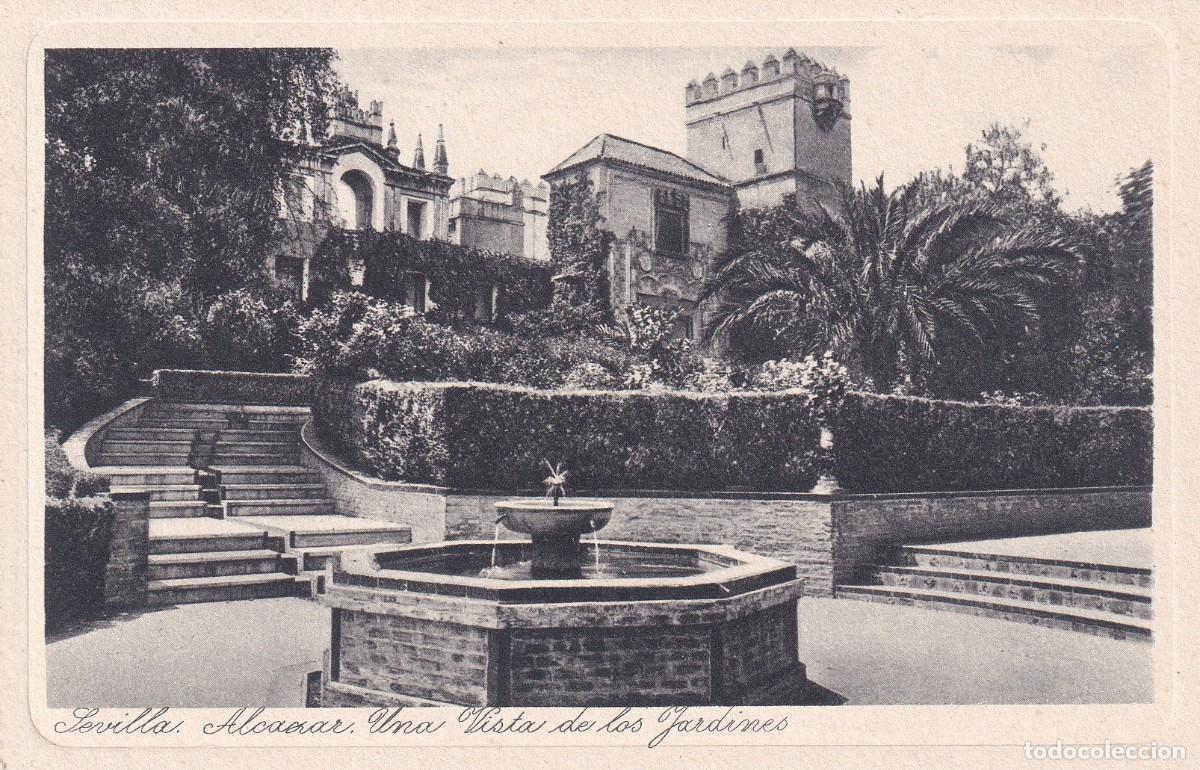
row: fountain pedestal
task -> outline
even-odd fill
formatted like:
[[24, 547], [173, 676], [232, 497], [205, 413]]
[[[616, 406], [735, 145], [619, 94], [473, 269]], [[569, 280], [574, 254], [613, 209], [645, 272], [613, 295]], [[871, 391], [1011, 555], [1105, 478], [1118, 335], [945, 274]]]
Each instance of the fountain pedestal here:
[[595, 532], [608, 524], [614, 504], [600, 501], [531, 499], [506, 501], [497, 503], [498, 520], [509, 530], [530, 535], [532, 543], [532, 574], [535, 579], [576, 579], [581, 577], [581, 567], [585, 557], [580, 544], [580, 535]]

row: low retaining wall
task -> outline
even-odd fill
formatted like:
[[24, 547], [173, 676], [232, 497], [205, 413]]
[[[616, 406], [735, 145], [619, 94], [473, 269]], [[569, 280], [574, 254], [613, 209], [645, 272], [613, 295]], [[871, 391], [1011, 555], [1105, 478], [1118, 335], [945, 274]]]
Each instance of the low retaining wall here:
[[830, 503], [833, 528], [832, 571], [835, 584], [852, 580], [859, 568], [873, 561], [880, 546], [901, 543], [906, 544], [1058, 533], [1076, 531], [1148, 527], [1151, 523], [1151, 495], [1149, 487], [1099, 487], [1057, 489], [843, 496]]
[[63, 450], [72, 466], [77, 470], [90, 472], [97, 463], [100, 451], [107, 429], [135, 423], [140, 413], [152, 399], [148, 397], [137, 397], [129, 400], [90, 421], [71, 434], [63, 443]]
[[329, 498], [335, 501], [338, 512], [344, 515], [380, 520], [412, 528], [412, 543], [437, 542], [448, 538], [446, 515], [446, 490], [440, 487], [385, 481], [362, 474], [348, 467], [322, 446], [310, 419], [301, 429], [301, 463], [320, 474]]
[[[852, 581], [863, 567], [874, 562], [881, 546], [1078, 531], [1146, 527], [1151, 525], [1151, 489], [1147, 486], [864, 495], [771, 494], [726, 492], [702, 493], [614, 490], [589, 490], [586, 496], [613, 500], [615, 505], [611, 521], [601, 534], [604, 539], [675, 543], [722, 544], [796, 564], [810, 596], [830, 596], [838, 584]], [[351, 470], [321, 446], [310, 421], [302, 430], [304, 463], [319, 472], [340, 509], [349, 515], [378, 519], [412, 527], [414, 543], [461, 539], [490, 539], [497, 535], [495, 502], [517, 495], [493, 490], [456, 490], [436, 486], [382, 481]], [[502, 540], [520, 537], [501, 527], [497, 534]]]
[[310, 406], [313, 400], [314, 382], [308, 375], [208, 370], [182, 370], [164, 369], [154, 371], [152, 383], [155, 395], [167, 401], [211, 403], [224, 403]]

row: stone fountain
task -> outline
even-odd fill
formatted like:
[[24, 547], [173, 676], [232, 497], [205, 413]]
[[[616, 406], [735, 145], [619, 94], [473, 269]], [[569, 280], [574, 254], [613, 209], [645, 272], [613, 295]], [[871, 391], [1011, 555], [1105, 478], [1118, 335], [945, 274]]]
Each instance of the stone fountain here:
[[341, 552], [322, 603], [332, 608], [332, 639], [319, 697], [322, 706], [464, 705], [496, 706], [735, 705], [770, 704], [790, 697], [805, 684], [804, 665], [797, 660], [797, 603], [803, 588], [793, 565], [720, 546], [579, 540], [608, 524], [614, 505], [610, 502], [561, 498], [561, 484], [551, 500], [534, 498], [497, 502], [498, 522], [531, 540], [457, 541], [401, 546], [377, 546]]

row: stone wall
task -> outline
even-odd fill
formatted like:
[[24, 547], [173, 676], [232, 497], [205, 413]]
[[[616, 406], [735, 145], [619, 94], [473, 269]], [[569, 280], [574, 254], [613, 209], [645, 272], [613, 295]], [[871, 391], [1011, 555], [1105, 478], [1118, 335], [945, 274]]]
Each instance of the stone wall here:
[[831, 503], [833, 528], [831, 564], [834, 584], [851, 580], [860, 566], [873, 562], [881, 545], [1006, 537], [1075, 531], [1147, 527], [1151, 525], [1151, 495], [1149, 487], [1103, 487], [1091, 488], [999, 491], [968, 493], [925, 493], [882, 495], [856, 495], [837, 498]]
[[109, 559], [105, 571], [104, 600], [106, 606], [113, 608], [123, 608], [144, 606], [147, 600], [147, 583], [149, 540], [149, 494], [145, 492], [122, 493], [116, 492], [111, 494], [113, 510]]
[[322, 446], [311, 421], [301, 428], [301, 464], [319, 473], [329, 498], [335, 501], [338, 512], [344, 515], [385, 521], [411, 528], [413, 543], [437, 542], [448, 538], [453, 530], [446, 520], [446, 499], [444, 490], [437, 487], [385, 481], [358, 473], [342, 464]]
[[[799, 576], [805, 579], [807, 596], [831, 596], [836, 585], [853, 579], [858, 569], [875, 561], [879, 547], [886, 545], [1150, 526], [1150, 487], [1100, 487], [1090, 488], [870, 495], [836, 495], [737, 493], [670, 493], [604, 490], [590, 491], [589, 496], [613, 500], [615, 506], [611, 521], [599, 534], [603, 539], [698, 544], [722, 544], [797, 565]], [[496, 525], [495, 502], [517, 496], [512, 493], [459, 490], [370, 479], [343, 468], [312, 450], [313, 430], [306, 425], [304, 463], [320, 471], [332, 497], [347, 514], [379, 519], [412, 527], [414, 543], [470, 539], [516, 539], [520, 536]]]
[[[614, 500], [615, 506], [610, 522], [600, 533], [602, 539], [697, 544], [726, 544], [738, 549], [796, 564], [810, 595], [829, 595], [832, 580], [830, 554], [832, 547], [829, 503], [820, 496], [798, 494], [770, 496], [738, 495], [656, 496], [627, 493], [612, 496], [601, 490], [593, 496]], [[495, 531], [495, 502], [513, 498], [512, 494], [498, 495], [453, 493], [446, 498], [446, 523], [455, 533], [447, 537], [469, 539], [491, 539]], [[499, 534], [502, 539], [519, 537], [501, 527]]]

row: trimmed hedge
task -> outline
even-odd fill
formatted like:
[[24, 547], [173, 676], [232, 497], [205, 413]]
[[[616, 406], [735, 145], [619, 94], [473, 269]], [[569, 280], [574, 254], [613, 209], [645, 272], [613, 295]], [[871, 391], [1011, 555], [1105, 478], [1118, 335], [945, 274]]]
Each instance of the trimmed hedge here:
[[225, 371], [160, 369], [153, 373], [153, 387], [155, 394], [164, 400], [221, 403], [242, 403], [284, 405], [308, 405], [312, 402], [314, 382], [308, 375]]
[[113, 514], [112, 504], [106, 497], [47, 499], [45, 507], [44, 564], [44, 587], [46, 622], [51, 629], [68, 619], [91, 616], [102, 608], [104, 598], [105, 570], [108, 562]]
[[650, 488], [705, 490], [737, 487], [770, 490], [807, 491], [815, 481], [813, 463], [818, 433], [809, 408], [786, 393], [733, 393], [716, 395], [683, 393], [552, 391], [474, 383], [401, 383], [378, 381], [356, 385], [326, 380], [319, 385], [314, 410], [323, 439], [342, 450], [355, 463], [384, 478], [468, 488], [518, 489], [538, 486], [547, 473], [544, 461], [564, 464], [571, 472], [571, 486], [586, 488]]
[[968, 490], [1128, 485], [1149, 485], [1152, 481], [1153, 420], [1149, 408], [1124, 407], [1010, 406], [855, 393], [848, 395], [835, 420], [835, 473], [847, 492], [955, 491]]
[[[550, 391], [472, 383], [350, 383], [326, 380], [318, 384], [314, 412], [322, 437], [359, 466], [384, 478], [471, 488], [536, 488], [546, 471], [543, 461], [562, 462], [571, 470], [573, 486], [587, 488], [710, 490], [748, 488], [760, 491], [808, 491], [816, 479], [817, 433], [813, 402], [794, 391], [703, 394], [657, 391]], [[973, 404], [851, 392], [833, 415], [835, 473], [847, 493], [946, 491], [1150, 484], [1152, 473], [1152, 417], [1148, 408], [1036, 407]]]

